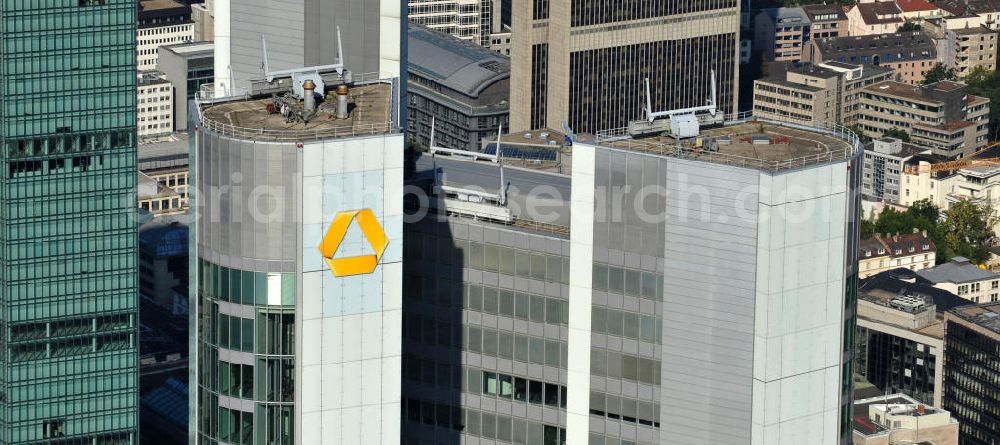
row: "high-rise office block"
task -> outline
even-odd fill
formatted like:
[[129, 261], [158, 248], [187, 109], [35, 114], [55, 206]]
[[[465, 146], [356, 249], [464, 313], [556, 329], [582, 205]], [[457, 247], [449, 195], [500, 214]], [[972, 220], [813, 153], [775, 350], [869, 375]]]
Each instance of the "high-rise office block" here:
[[[195, 131], [191, 163], [192, 202], [191, 355], [191, 443], [290, 444], [399, 444], [401, 351], [403, 139], [397, 114], [400, 84], [397, 78], [341, 83], [335, 71], [316, 77], [307, 70], [289, 77], [276, 77], [273, 83], [255, 82], [255, 87], [232, 97], [211, 97], [196, 101], [191, 112]], [[308, 76], [300, 91], [286, 87], [301, 75]]]
[[991, 303], [981, 305], [958, 307], [945, 314], [945, 323], [943, 408], [950, 411], [960, 424], [959, 437], [961, 444], [994, 444], [1000, 435], [1000, 392], [995, 384], [1000, 378], [1000, 304]]
[[493, 22], [494, 0], [409, 0], [407, 19], [411, 22], [421, 24], [433, 29], [447, 33], [464, 40], [470, 40], [482, 46], [488, 46]]
[[544, 128], [560, 129], [564, 121], [577, 133], [589, 133], [626, 126], [629, 121], [640, 118], [645, 100], [643, 92], [645, 77], [651, 81], [652, 104], [655, 111], [702, 106], [710, 95], [710, 74], [713, 69], [718, 77], [718, 104], [727, 113], [736, 112], [739, 53], [740, 7], [737, 0], [724, 0], [716, 2], [690, 1], [514, 0], [512, 11], [512, 61], [511, 84], [524, 86], [511, 91], [511, 130], [517, 131]]
[[137, 444], [138, 389], [136, 183], [136, 4], [134, 0], [10, 1], [0, 4], [3, 39], [0, 60], [2, 67], [2, 172], [0, 178], [0, 237], [3, 245], [0, 293], [3, 354], [0, 363], [0, 440], [4, 444], [37, 443]]
[[[411, 183], [431, 191], [432, 216], [407, 227], [404, 272], [407, 293], [404, 306], [404, 443], [625, 444], [847, 444], [851, 433], [850, 403], [856, 287], [861, 143], [854, 135], [841, 129], [793, 127], [772, 121], [744, 122], [705, 130], [683, 143], [669, 137], [632, 138], [625, 134], [602, 133], [528, 162], [510, 159], [502, 174], [496, 163], [423, 156], [416, 161]], [[520, 132], [500, 140], [512, 157], [523, 157]]]
[[214, 4], [215, 80], [217, 88], [227, 87], [247, 88], [249, 79], [263, 78], [262, 35], [266, 37], [270, 70], [282, 70], [336, 63], [338, 58], [338, 27], [343, 38], [344, 63], [357, 75], [366, 74], [370, 78], [394, 77], [399, 75], [402, 50], [400, 36], [406, 23], [401, 23], [402, 9], [400, 3], [368, 0], [301, 0], [260, 2], [255, 0], [216, 0]]

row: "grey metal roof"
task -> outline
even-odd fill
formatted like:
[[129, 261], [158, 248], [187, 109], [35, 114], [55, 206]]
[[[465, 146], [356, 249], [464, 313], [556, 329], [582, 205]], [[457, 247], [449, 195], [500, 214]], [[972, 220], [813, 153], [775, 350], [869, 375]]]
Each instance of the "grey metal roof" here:
[[953, 283], [962, 283], [985, 280], [993, 278], [1000, 278], [1000, 276], [989, 271], [980, 268], [970, 263], [969, 259], [962, 257], [954, 257], [950, 262], [933, 267], [929, 269], [920, 270], [916, 272], [919, 276], [934, 283], [950, 282]]
[[493, 83], [510, 76], [510, 62], [508, 57], [493, 52], [472, 42], [459, 39], [417, 24], [410, 23], [408, 37], [408, 70], [412, 73], [439, 83], [446, 87], [475, 98], [482, 91]]

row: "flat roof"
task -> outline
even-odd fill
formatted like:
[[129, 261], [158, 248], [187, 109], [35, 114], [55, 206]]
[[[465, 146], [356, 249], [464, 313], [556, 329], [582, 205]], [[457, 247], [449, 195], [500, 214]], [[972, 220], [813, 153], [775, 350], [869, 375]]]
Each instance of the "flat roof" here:
[[203, 54], [210, 55], [214, 55], [214, 42], [210, 41], [202, 41], [198, 42], [191, 42], [168, 45], [161, 46], [162, 49], [181, 55], [199, 55]]
[[324, 101], [317, 101], [317, 115], [307, 123], [297, 122], [288, 123], [282, 114], [269, 112], [269, 106], [274, 102], [270, 95], [242, 98], [219, 102], [200, 103], [202, 126], [206, 129], [236, 137], [264, 141], [300, 141], [353, 136], [363, 134], [381, 134], [393, 131], [392, 114], [393, 85], [384, 81], [349, 87], [348, 100], [350, 113], [347, 119], [336, 119], [336, 96], [334, 88], [328, 88]]
[[[643, 138], [597, 136], [597, 143], [602, 146], [730, 165], [767, 171], [776, 171], [846, 159], [853, 155], [854, 147], [850, 142], [833, 135], [816, 131], [808, 131], [775, 123], [759, 121], [750, 121], [713, 128], [703, 128], [698, 138], [679, 140], [665, 136], [658, 136]], [[707, 149], [709, 141], [717, 143], [717, 151]]]
[[988, 303], [985, 304], [965, 306], [953, 309], [951, 312], [964, 320], [992, 331], [996, 333], [1000, 333], [1000, 303]]
[[900, 393], [884, 396], [880, 396], [854, 401], [852, 424], [854, 431], [867, 437], [887, 433], [887, 429], [871, 420], [869, 416], [869, 407], [873, 405], [902, 405], [911, 406], [924, 405], [924, 414], [919, 414], [915, 411], [907, 414], [914, 416], [929, 415], [937, 414], [945, 412], [944, 410], [925, 404], [919, 402], [911, 397]]
[[926, 97], [922, 86], [916, 85], [912, 85], [896, 81], [885, 81], [865, 87], [865, 91], [883, 95], [887, 95], [905, 98], [910, 100], [923, 102], [930, 104], [941, 104], [942, 101], [934, 98]]
[[176, 0], [140, 0], [140, 6], [143, 11], [151, 11], [174, 8], [186, 8], [186, 5]]

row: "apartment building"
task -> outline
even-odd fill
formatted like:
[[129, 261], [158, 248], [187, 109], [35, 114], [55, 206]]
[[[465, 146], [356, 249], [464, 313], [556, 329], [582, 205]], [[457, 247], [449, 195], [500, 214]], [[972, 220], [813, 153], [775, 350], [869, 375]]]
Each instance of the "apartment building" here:
[[996, 274], [971, 263], [969, 259], [962, 257], [954, 257], [951, 261], [928, 269], [916, 271], [920, 277], [930, 282], [935, 286], [975, 303], [995, 302], [1000, 301], [1000, 275]]
[[809, 17], [802, 7], [784, 7], [780, 8], [764, 8], [755, 18], [754, 38], [753, 47], [760, 51], [765, 60], [782, 62], [787, 61], [798, 61], [801, 57], [803, 45], [811, 36], [811, 25]]
[[993, 0], [939, 0], [934, 2], [936, 6], [944, 11], [949, 28], [956, 29], [984, 26], [990, 29], [998, 30], [997, 22], [1000, 17], [1000, 6]]
[[859, 253], [859, 273], [861, 278], [872, 276], [891, 269], [904, 268], [915, 271], [934, 267], [936, 259], [936, 247], [925, 231], [913, 229], [912, 233], [896, 234], [876, 234], [871, 238], [864, 240]]
[[838, 4], [811, 4], [800, 7], [808, 17], [810, 24], [809, 39], [846, 36], [849, 35], [849, 21], [847, 16], [842, 7]]
[[565, 122], [575, 133], [593, 133], [612, 128], [622, 128], [641, 117], [645, 102], [642, 92], [647, 78], [650, 82], [652, 109], [671, 110], [703, 105], [711, 96], [713, 71], [715, 75], [718, 108], [725, 114], [737, 111], [740, 17], [738, 0], [724, 0], [716, 2], [677, 2], [673, 1], [614, 3], [603, 0], [514, 0], [512, 9], [511, 84], [521, 86], [511, 91], [511, 131], [524, 131], [545, 128], [561, 129]]
[[160, 72], [138, 72], [137, 79], [137, 112], [136, 116], [137, 132], [137, 138], [146, 139], [172, 133], [174, 123], [173, 86]]
[[925, 404], [940, 407], [942, 403], [944, 368], [943, 350], [944, 342], [944, 313], [953, 308], [964, 305], [967, 301], [921, 280], [910, 269], [891, 269], [860, 281], [858, 293], [858, 310], [855, 363], [855, 371], [883, 393], [901, 392]]
[[409, 41], [408, 86], [408, 137], [426, 146], [430, 145], [431, 127], [434, 122], [435, 145], [448, 148], [477, 151], [482, 139], [495, 137], [500, 127], [509, 128], [510, 59], [475, 43], [461, 40], [447, 34], [410, 22], [408, 36]]
[[943, 19], [933, 19], [922, 22], [922, 29], [939, 42], [939, 52], [949, 54], [948, 60], [941, 60], [947, 65], [954, 68], [958, 77], [963, 80], [975, 67], [981, 67], [987, 70], [995, 70], [997, 65], [997, 42], [998, 31], [984, 26], [967, 27], [955, 29], [948, 27], [948, 22]]
[[959, 445], [959, 422], [949, 411], [936, 407], [930, 406], [904, 394], [890, 394], [855, 401], [853, 409], [856, 417], [852, 420], [853, 432], [852, 438], [854, 445], [924, 444], [943, 445]]
[[754, 81], [753, 111], [755, 115], [772, 119], [801, 121], [819, 125], [829, 125], [836, 124], [853, 125], [857, 120], [858, 96], [863, 87], [891, 79], [894, 73], [888, 68], [854, 65], [831, 61], [818, 64], [785, 64], [780, 71], [777, 66], [773, 67], [774, 72], [765, 78]]
[[960, 444], [988, 444], [1000, 437], [1000, 415], [993, 407], [1000, 406], [1000, 392], [995, 385], [1000, 376], [1000, 304], [992, 303], [956, 308], [945, 314], [945, 370], [943, 408], [949, 410], [960, 423]]
[[966, 85], [945, 80], [928, 85], [914, 86], [894, 81], [888, 81], [864, 88], [861, 103], [859, 123], [865, 134], [874, 137], [881, 137], [887, 129], [901, 129], [910, 134], [911, 142], [930, 148], [932, 153], [952, 159], [972, 156], [987, 144], [989, 99], [968, 94]]
[[851, 7], [847, 14], [849, 25], [849, 35], [854, 36], [861, 36], [891, 33], [895, 33], [904, 22], [903, 12], [894, 1], [888, 1], [860, 2]]
[[892, 69], [896, 76], [896, 80], [915, 85], [923, 81], [925, 73], [938, 62], [939, 50], [937, 43], [930, 35], [924, 32], [908, 32], [904, 33], [881, 34], [813, 39], [807, 43], [801, 59], [805, 62], [818, 63], [824, 61], [835, 61], [843, 63], [880, 66]]
[[138, 71], [157, 69], [158, 50], [160, 46], [194, 41], [194, 24], [191, 18], [191, 6], [176, 0], [139, 0], [137, 14], [137, 40], [136, 44], [137, 58], [136, 63]]

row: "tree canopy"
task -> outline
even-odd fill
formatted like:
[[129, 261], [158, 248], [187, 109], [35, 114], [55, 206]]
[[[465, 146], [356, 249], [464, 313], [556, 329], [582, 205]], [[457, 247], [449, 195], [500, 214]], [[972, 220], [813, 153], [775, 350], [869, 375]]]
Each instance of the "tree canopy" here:
[[869, 238], [877, 234], [909, 233], [914, 229], [925, 230], [937, 248], [937, 263], [943, 263], [955, 256], [963, 256], [980, 265], [990, 258], [989, 248], [995, 239], [993, 228], [999, 221], [996, 210], [989, 205], [966, 200], [953, 204], [949, 210], [943, 212], [927, 199], [914, 202], [906, 211], [900, 211], [890, 207], [885, 208], [878, 218], [869, 218], [863, 221], [860, 228], [862, 238]]
[[[995, 70], [988, 70], [981, 66], [979, 66], [970, 71], [965, 80], [968, 86], [969, 93], [990, 99], [992, 105], [1000, 103], [1000, 78]], [[1000, 106], [991, 106], [989, 116], [991, 129], [989, 134], [994, 137], [997, 133], [996, 129], [1000, 126]]]
[[897, 32], [910, 32], [917, 31], [921, 30], [921, 26], [918, 22], [906, 20], [897, 30]]
[[899, 128], [894, 127], [882, 133], [884, 137], [891, 137], [900, 140], [904, 142], [910, 142], [910, 135], [906, 131]]
[[926, 72], [925, 77], [922, 83], [925, 85], [931, 84], [943, 80], [957, 80], [957, 76], [955, 70], [946, 66], [939, 62]]

